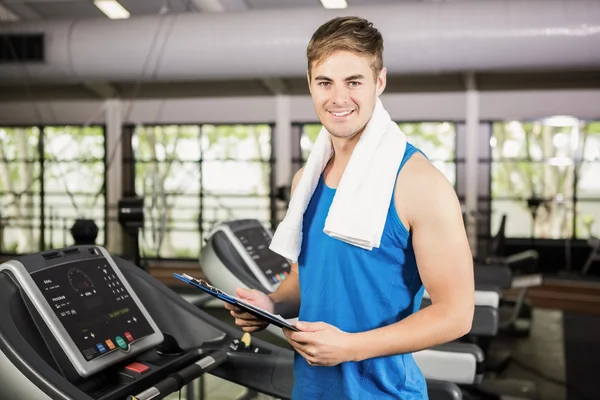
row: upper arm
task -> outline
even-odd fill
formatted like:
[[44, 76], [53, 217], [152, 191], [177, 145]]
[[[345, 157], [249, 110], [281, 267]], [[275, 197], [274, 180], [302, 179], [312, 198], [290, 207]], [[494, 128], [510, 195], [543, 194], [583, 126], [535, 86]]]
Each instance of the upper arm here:
[[295, 189], [302, 175], [304, 167], [302, 167], [296, 172], [293, 178], [291, 186], [291, 189], [290, 198], [292, 194], [293, 195]]
[[[291, 188], [290, 197], [290, 199], [293, 194], [296, 187], [302, 175], [304, 167], [301, 167], [295, 174], [292, 181]], [[291, 271], [296, 273], [297, 275], [298, 271], [298, 264], [294, 262], [291, 266]]]
[[443, 174], [423, 156], [417, 155], [407, 162], [399, 176], [397, 185], [402, 185], [402, 198], [394, 201], [404, 203], [396, 205], [405, 211], [405, 217], [410, 227], [413, 247], [421, 280], [433, 303], [446, 303], [460, 310], [472, 312], [474, 292], [473, 260], [463, 221], [461, 207], [454, 189]]

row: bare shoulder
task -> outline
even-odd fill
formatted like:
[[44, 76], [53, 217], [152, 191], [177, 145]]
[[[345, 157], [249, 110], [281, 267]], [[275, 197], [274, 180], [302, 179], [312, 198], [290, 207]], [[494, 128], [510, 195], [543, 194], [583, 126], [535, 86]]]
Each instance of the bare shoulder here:
[[437, 168], [422, 154], [417, 152], [407, 161], [398, 175], [396, 183], [394, 203], [400, 219], [408, 230], [413, 227], [423, 214], [429, 213], [433, 214], [449, 208], [455, 209], [460, 206], [454, 189], [443, 173]]
[[300, 180], [301, 177], [304, 169], [304, 167], [301, 167], [294, 175], [291, 186], [291, 193], [293, 193], [295, 189], [295, 188]]

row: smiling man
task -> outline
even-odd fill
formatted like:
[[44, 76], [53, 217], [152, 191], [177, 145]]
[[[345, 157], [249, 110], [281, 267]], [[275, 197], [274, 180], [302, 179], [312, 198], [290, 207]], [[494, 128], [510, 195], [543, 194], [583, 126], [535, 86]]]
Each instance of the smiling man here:
[[[427, 399], [426, 382], [411, 353], [459, 338], [470, 330], [473, 314], [473, 276], [472, 259], [456, 194], [447, 180], [418, 149], [407, 143], [396, 177], [379, 246], [369, 249], [348, 244], [325, 233], [324, 228], [339, 183], [386, 87], [386, 70], [383, 66], [383, 40], [379, 31], [368, 21], [355, 17], [342, 17], [326, 22], [314, 34], [307, 48], [308, 68], [307, 77], [316, 112], [327, 132], [333, 149], [333, 154], [322, 172], [303, 217], [301, 251], [291, 273], [275, 292], [267, 296], [257, 291], [238, 290], [236, 294], [258, 306], [290, 318], [298, 316], [300, 332], [285, 331], [287, 339], [296, 351], [293, 399]], [[265, 329], [264, 323], [247, 314], [228, 306], [238, 325], [249, 332]], [[430, 307], [419, 309], [424, 288], [433, 300]], [[293, 179], [292, 195], [304, 172], [300, 169]]]

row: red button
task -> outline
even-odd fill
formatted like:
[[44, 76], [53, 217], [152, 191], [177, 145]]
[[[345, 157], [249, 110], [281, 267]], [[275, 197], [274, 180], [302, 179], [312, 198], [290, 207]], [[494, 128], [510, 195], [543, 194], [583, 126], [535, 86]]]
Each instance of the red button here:
[[133, 342], [133, 338], [132, 336], [129, 332], [125, 332], [124, 335], [125, 337], [126, 335], [127, 340], [131, 342], [132, 340]]
[[135, 362], [133, 363], [128, 365], [124, 368], [127, 370], [139, 373], [143, 373], [149, 370], [149, 367], [145, 365], [140, 363]]

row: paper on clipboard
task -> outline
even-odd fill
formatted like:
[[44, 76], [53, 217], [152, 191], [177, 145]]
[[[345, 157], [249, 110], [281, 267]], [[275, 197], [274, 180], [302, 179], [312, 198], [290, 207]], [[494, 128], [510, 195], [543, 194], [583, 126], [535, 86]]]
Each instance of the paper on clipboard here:
[[267, 322], [272, 323], [283, 328], [287, 328], [296, 331], [300, 331], [294, 325], [280, 315], [274, 314], [247, 302], [235, 296], [232, 296], [202, 280], [197, 279], [187, 274], [179, 274], [175, 273], [174, 275], [176, 278], [193, 285], [225, 302], [235, 305], [243, 309], [246, 308], [246, 311], [254, 314], [258, 318], [265, 320]]

